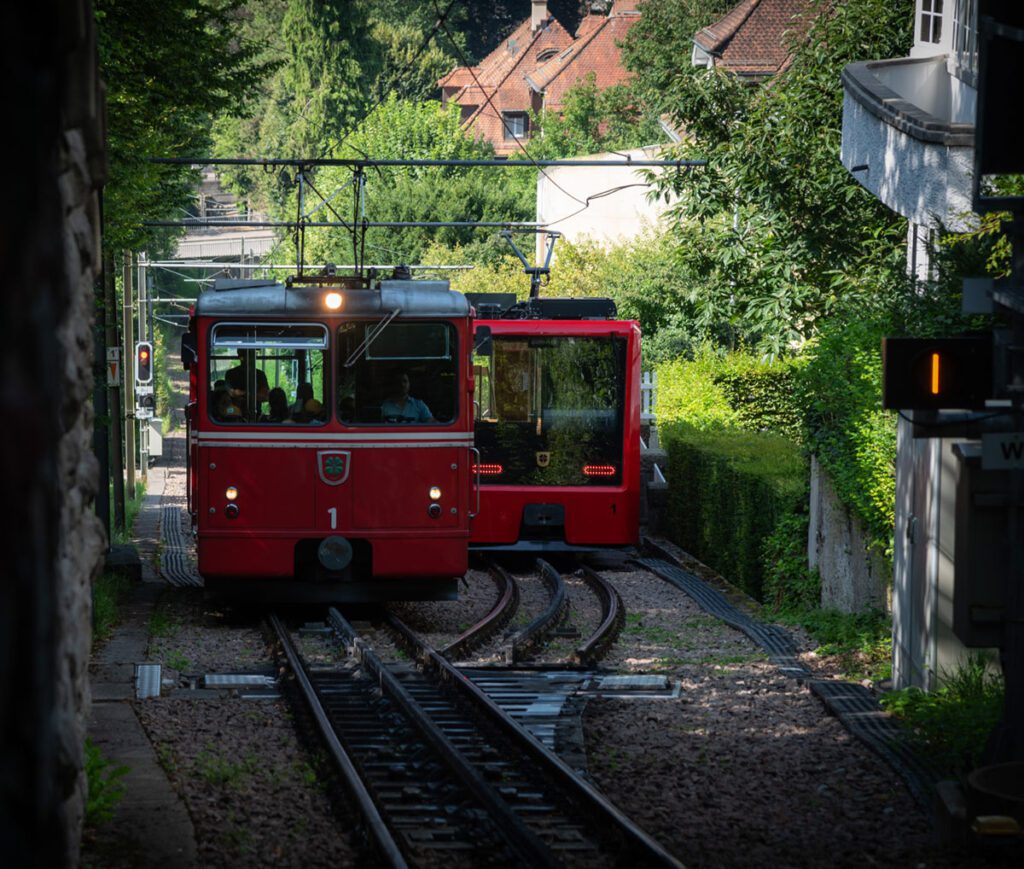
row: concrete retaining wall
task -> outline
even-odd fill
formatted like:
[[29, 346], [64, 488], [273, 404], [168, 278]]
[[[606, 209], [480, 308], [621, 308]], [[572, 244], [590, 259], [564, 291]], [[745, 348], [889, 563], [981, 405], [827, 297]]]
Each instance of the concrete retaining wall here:
[[840, 502], [828, 477], [816, 459], [812, 455], [810, 486], [810, 523], [808, 535], [808, 558], [810, 568], [818, 568], [822, 582], [821, 606], [849, 613], [889, 607], [890, 572], [884, 558], [876, 552], [868, 550], [866, 544], [868, 537], [861, 521]]

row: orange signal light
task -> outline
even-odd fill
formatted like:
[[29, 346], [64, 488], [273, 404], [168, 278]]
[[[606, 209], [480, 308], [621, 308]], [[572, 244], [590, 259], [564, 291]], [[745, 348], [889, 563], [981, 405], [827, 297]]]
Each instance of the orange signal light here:
[[939, 395], [940, 391], [940, 362], [941, 358], [939, 353], [931, 353], [931, 395]]

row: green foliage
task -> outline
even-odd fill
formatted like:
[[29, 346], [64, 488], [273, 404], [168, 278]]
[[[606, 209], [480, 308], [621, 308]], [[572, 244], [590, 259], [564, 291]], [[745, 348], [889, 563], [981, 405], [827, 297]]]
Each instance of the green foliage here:
[[119, 603], [131, 584], [123, 573], [105, 572], [98, 577], [92, 587], [93, 627], [93, 643], [102, 642], [110, 637], [119, 619]]
[[700, 430], [679, 421], [659, 427], [672, 475], [668, 513], [672, 539], [756, 598], [761, 599], [763, 582], [762, 545], [782, 518], [798, 509], [805, 493], [806, 466], [798, 446], [783, 437], [723, 428]]
[[851, 319], [832, 323], [806, 351], [806, 363], [797, 373], [797, 386], [804, 409], [807, 444], [828, 474], [841, 501], [863, 520], [877, 550], [891, 557], [895, 498], [896, 415], [881, 409], [881, 368], [880, 343], [887, 326], [877, 319], [855, 320]]
[[256, 46], [239, 36], [234, 25], [243, 0], [164, 0], [158, 4], [139, 0], [97, 0], [94, 4], [100, 65], [106, 86], [107, 136], [110, 159], [110, 177], [104, 189], [104, 242], [107, 252], [155, 245], [162, 236], [143, 227], [141, 222], [178, 216], [191, 203], [197, 175], [185, 166], [153, 165], [146, 158], [193, 156], [210, 150], [210, 116], [219, 113], [230, 115], [243, 110], [247, 94], [269, 70], [269, 64], [258, 59]]
[[[691, 138], [680, 147], [681, 156], [708, 159], [708, 167], [681, 177], [664, 175], [658, 186], [678, 197], [669, 214], [679, 244], [677, 260], [686, 299], [696, 307], [695, 325], [700, 335], [740, 338], [765, 353], [784, 356], [814, 334], [839, 301], [870, 298], [881, 287], [902, 279], [905, 224], [856, 183], [838, 160], [842, 100], [841, 71], [847, 63], [865, 58], [903, 56], [908, 46], [911, 0], [854, 0], [841, 4], [812, 3], [808, 14], [814, 19], [806, 36], [794, 28], [791, 65], [768, 84], [751, 88], [728, 73], [679, 65], [674, 72], [666, 58], [679, 58], [683, 37], [667, 20], [680, 5], [672, 0], [648, 0], [644, 19], [627, 41], [626, 60], [638, 75], [638, 92], [659, 103]], [[683, 4], [690, 26], [699, 14], [695, 4]], [[665, 27], [666, 40], [654, 39], [655, 27]]]
[[800, 439], [800, 408], [794, 401], [794, 377], [803, 364], [801, 360], [770, 361], [744, 352], [721, 353], [707, 342], [696, 346], [691, 359], [677, 359], [657, 366], [658, 377], [657, 412], [659, 421], [680, 420], [698, 429], [727, 428], [773, 432], [795, 441]]
[[[240, 34], [262, 47], [264, 61], [276, 64], [276, 71], [254, 93], [254, 110], [243, 117], [218, 116], [214, 128], [217, 156], [276, 157], [289, 158], [347, 156], [336, 152], [338, 142], [377, 114], [379, 103], [387, 97], [418, 101], [435, 94], [438, 79], [456, 65], [457, 49], [442, 32], [426, 40], [437, 16], [430, 0], [408, 0], [398, 3], [364, 0], [263, 0], [247, 5], [247, 13], [239, 23]], [[258, 207], [279, 214], [286, 203], [293, 177], [290, 173], [268, 173], [253, 167], [226, 167], [221, 173], [226, 186]], [[459, 46], [465, 41], [461, 34], [454, 32]], [[363, 149], [363, 153], [375, 157], [382, 155]]]
[[646, 118], [641, 115], [627, 86], [618, 85], [600, 90], [596, 84], [596, 74], [592, 72], [583, 80], [579, 81], [566, 91], [559, 112], [543, 111], [533, 116], [532, 127], [542, 129], [542, 135], [532, 137], [527, 150], [534, 159], [557, 159], [640, 147], [663, 141], [665, 137], [655, 118]]
[[795, 614], [817, 609], [821, 598], [821, 582], [819, 572], [808, 567], [807, 546], [809, 521], [806, 512], [796, 512], [782, 517], [762, 544], [762, 562], [764, 567], [763, 602], [774, 614]]
[[[365, 179], [365, 203], [356, 199], [351, 170], [341, 167], [325, 167], [315, 175], [315, 189], [332, 203], [328, 208], [312, 195], [306, 205], [313, 219], [363, 219], [375, 221], [521, 221], [533, 216], [534, 169], [502, 170], [501, 184], [495, 184], [494, 169], [445, 167], [378, 167], [369, 171]], [[436, 102], [405, 102], [391, 95], [336, 150], [336, 156], [355, 158], [368, 153], [377, 158], [465, 159], [493, 157], [493, 148], [472, 138], [462, 128], [457, 104], [444, 109]], [[367, 262], [419, 263], [430, 244], [459, 247], [464, 256], [475, 262], [492, 262], [509, 251], [504, 242], [471, 228], [371, 228], [366, 238]], [[333, 229], [307, 230], [306, 256], [313, 261], [351, 262], [354, 255], [351, 234]]]
[[942, 674], [944, 683], [938, 690], [927, 692], [912, 687], [885, 695], [881, 702], [884, 707], [903, 721], [912, 729], [918, 750], [949, 776], [963, 776], [980, 762], [989, 735], [1001, 717], [1005, 690], [1002, 677], [992, 672], [985, 658], [973, 653], [951, 673]]
[[877, 611], [850, 614], [831, 609], [812, 609], [799, 612], [780, 613], [780, 621], [801, 625], [819, 644], [816, 654], [834, 658], [846, 678], [856, 680], [867, 678], [877, 682], [891, 677], [891, 643], [892, 619], [888, 613]]
[[114, 767], [110, 761], [105, 758], [99, 748], [86, 737], [84, 748], [87, 793], [84, 822], [87, 827], [94, 827], [101, 823], [111, 820], [114, 810], [125, 794], [125, 786], [121, 780], [131, 769], [127, 766], [121, 765]]

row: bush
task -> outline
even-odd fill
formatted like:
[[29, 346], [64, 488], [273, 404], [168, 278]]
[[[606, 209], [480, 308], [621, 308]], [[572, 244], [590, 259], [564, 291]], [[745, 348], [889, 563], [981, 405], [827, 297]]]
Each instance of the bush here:
[[762, 563], [764, 567], [763, 602], [774, 614], [794, 614], [818, 608], [821, 596], [821, 580], [817, 570], [808, 568], [807, 546], [809, 519], [807, 513], [802, 511], [782, 517], [762, 544]]
[[872, 537], [870, 545], [891, 558], [895, 496], [896, 416], [881, 408], [881, 339], [887, 330], [886, 323], [877, 321], [835, 323], [825, 330], [807, 352], [807, 361], [796, 373], [796, 384], [804, 410], [805, 440], [831, 479], [839, 499], [862, 520]]
[[663, 443], [668, 452], [671, 475], [668, 518], [671, 536], [680, 545], [758, 599], [762, 598], [764, 575], [761, 547], [783, 518], [799, 510], [805, 497], [807, 469], [798, 445], [778, 435], [747, 432], [734, 429], [701, 430], [680, 421], [660, 428]]
[[774, 432], [795, 441], [800, 440], [802, 415], [794, 397], [795, 375], [803, 363], [798, 360], [766, 361], [742, 351], [721, 354], [708, 344], [698, 345], [689, 359], [678, 359], [658, 365], [658, 418], [660, 422], [679, 420], [699, 429], [736, 428], [754, 432]]
[[119, 780], [129, 771], [129, 767], [123, 765], [115, 767], [105, 758], [100, 750], [87, 738], [84, 746], [87, 793], [84, 822], [87, 827], [94, 827], [98, 824], [110, 820], [113, 816], [114, 809], [123, 797], [125, 791], [124, 784]]
[[991, 672], [985, 657], [974, 653], [952, 673], [943, 674], [945, 686], [929, 693], [913, 687], [885, 695], [881, 701], [884, 707], [906, 723], [912, 729], [918, 749], [948, 776], [964, 775], [980, 762], [988, 737], [1000, 718], [1003, 706], [1004, 688], [1002, 677]]

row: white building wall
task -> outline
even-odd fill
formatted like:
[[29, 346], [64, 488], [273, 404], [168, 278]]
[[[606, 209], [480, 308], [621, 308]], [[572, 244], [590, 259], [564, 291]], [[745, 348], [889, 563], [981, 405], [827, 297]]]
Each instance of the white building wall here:
[[[606, 248], [628, 241], [657, 226], [668, 205], [664, 200], [649, 201], [650, 188], [646, 175], [660, 169], [620, 167], [546, 167], [539, 175], [537, 187], [537, 220], [572, 242], [589, 239]], [[661, 146], [649, 146], [624, 152], [590, 155], [581, 159], [618, 161], [628, 156], [634, 159], [658, 159], [662, 151]], [[546, 233], [537, 233], [537, 261], [543, 261], [546, 244]]]

